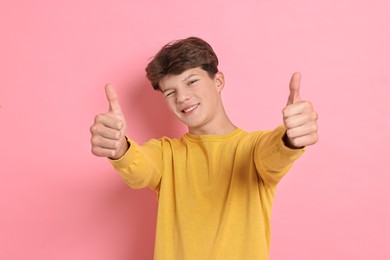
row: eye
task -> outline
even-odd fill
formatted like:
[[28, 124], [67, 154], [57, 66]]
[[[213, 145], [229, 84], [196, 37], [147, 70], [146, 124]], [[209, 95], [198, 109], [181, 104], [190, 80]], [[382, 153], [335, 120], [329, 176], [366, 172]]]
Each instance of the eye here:
[[198, 81], [198, 79], [195, 79], [190, 81], [186, 84], [189, 86], [193, 85], [194, 83]]
[[174, 91], [170, 91], [165, 93], [165, 98], [166, 98], [174, 94]]

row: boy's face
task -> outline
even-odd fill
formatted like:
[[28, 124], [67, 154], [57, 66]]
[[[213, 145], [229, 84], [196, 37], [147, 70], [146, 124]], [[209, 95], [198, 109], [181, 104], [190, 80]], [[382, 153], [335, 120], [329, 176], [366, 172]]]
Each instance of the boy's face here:
[[212, 80], [206, 71], [200, 68], [194, 68], [185, 71], [178, 75], [166, 75], [159, 83], [162, 92], [165, 98], [169, 108], [176, 116], [181, 121], [188, 126], [190, 133], [197, 134], [206, 134], [209, 130], [219, 126], [218, 120], [223, 117], [224, 113], [220, 93], [224, 86], [224, 81], [223, 74], [218, 72]]

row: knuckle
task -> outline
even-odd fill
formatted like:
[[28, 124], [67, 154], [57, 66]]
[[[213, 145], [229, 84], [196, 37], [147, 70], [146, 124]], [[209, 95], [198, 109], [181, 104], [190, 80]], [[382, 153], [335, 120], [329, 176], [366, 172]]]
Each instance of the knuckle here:
[[101, 121], [102, 119], [102, 115], [100, 114], [98, 115], [96, 115], [94, 120], [95, 122], [96, 123]]
[[297, 139], [299, 138], [293, 138], [289, 140], [291, 141], [290, 142], [293, 146], [298, 147], [300, 144], [299, 140]]
[[285, 126], [288, 130], [289, 128], [288, 132], [292, 127], [292, 123], [291, 120], [287, 119], [285, 121]]
[[316, 132], [314, 135], [314, 143], [317, 143], [319, 140], [319, 136]]
[[318, 130], [318, 125], [317, 124], [313, 124], [312, 127], [312, 131], [316, 133]]
[[289, 122], [288, 118], [283, 117], [283, 122], [286, 128], [288, 129], [288, 126]]
[[120, 131], [119, 130], [107, 129], [106, 130], [105, 135], [109, 137], [111, 139], [115, 139], [115, 140], [119, 139], [120, 133]]
[[99, 150], [97, 147], [93, 146], [92, 146], [91, 150], [92, 154], [97, 155], [95, 156], [99, 156], [100, 155]]
[[314, 120], [318, 120], [318, 113], [314, 111], [313, 111], [312, 115], [314, 119]]
[[303, 106], [305, 110], [313, 110], [313, 107], [311, 102], [309, 101], [305, 101], [304, 103], [303, 101]]
[[294, 137], [293, 133], [295, 132], [291, 129], [288, 129], [286, 132], [287, 135], [289, 139], [293, 139]]
[[98, 130], [98, 126], [95, 124], [93, 124], [90, 128], [90, 132], [91, 134], [95, 134]]
[[312, 109], [313, 107], [312, 103], [310, 101], [306, 101], [305, 103], [308, 108]]
[[99, 137], [95, 135], [91, 137], [91, 143], [93, 147], [97, 147], [98, 146], [100, 142], [99, 141]]
[[94, 135], [91, 139], [91, 144], [96, 147], [101, 148], [109, 147], [111, 145], [112, 141], [103, 137], [104, 136], [98, 135]]
[[114, 138], [118, 140], [121, 138], [121, 132], [120, 131], [116, 131], [114, 134]]
[[99, 114], [95, 116], [95, 123], [103, 123], [110, 119], [111, 118], [110, 114], [106, 113], [104, 114]]
[[287, 107], [285, 107], [282, 109], [282, 113], [283, 117], [286, 117], [287, 111], [288, 111]]

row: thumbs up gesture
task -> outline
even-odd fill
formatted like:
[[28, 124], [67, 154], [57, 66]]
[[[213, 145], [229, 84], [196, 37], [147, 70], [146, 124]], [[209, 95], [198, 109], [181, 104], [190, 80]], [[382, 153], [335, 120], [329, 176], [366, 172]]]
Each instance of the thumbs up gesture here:
[[318, 128], [317, 122], [318, 116], [314, 110], [311, 102], [307, 101], [303, 101], [300, 96], [300, 83], [301, 77], [300, 73], [294, 73], [291, 79], [290, 84], [290, 93], [287, 104], [282, 111], [284, 124], [286, 128], [286, 134], [284, 140], [286, 145], [292, 148], [299, 148], [314, 144], [318, 141], [318, 136], [317, 132]]
[[125, 154], [129, 147], [126, 137], [126, 123], [123, 115], [121, 109], [116, 92], [112, 85], [108, 84], [105, 87], [106, 96], [109, 104], [108, 112], [96, 116], [93, 124], [90, 128], [91, 136], [92, 153], [97, 156], [104, 157], [109, 157], [112, 159], [118, 159]]

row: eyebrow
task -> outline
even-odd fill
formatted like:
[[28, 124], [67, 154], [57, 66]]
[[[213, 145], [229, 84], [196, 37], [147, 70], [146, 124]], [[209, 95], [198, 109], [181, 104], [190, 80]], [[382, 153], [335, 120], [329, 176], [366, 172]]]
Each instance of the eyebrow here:
[[191, 74], [184, 79], [183, 81], [186, 81], [193, 76], [194, 76], [198, 75], [194, 73], [192, 74]]

